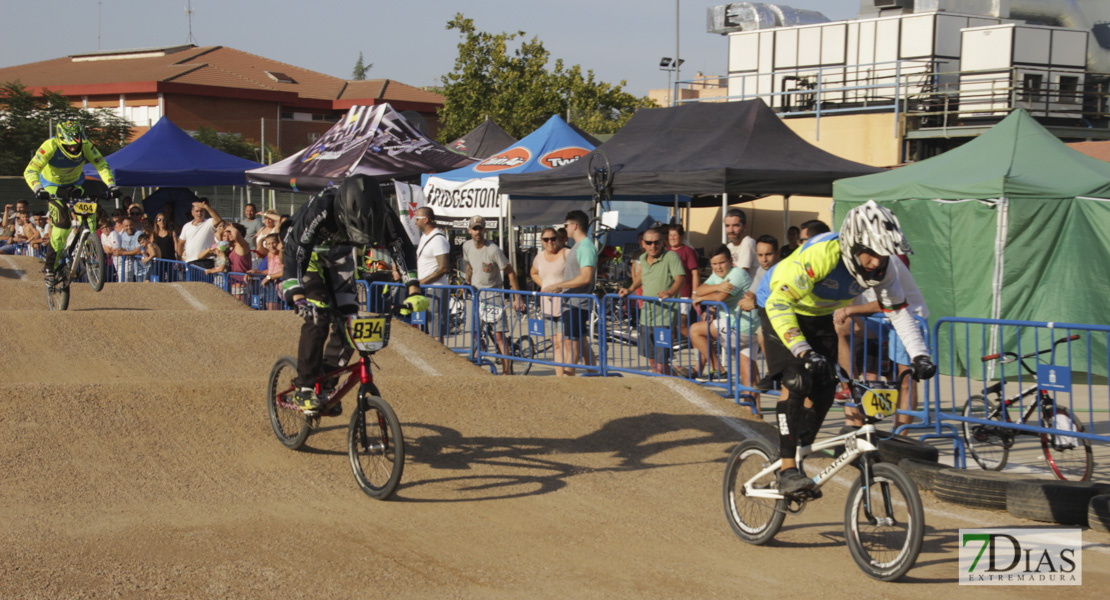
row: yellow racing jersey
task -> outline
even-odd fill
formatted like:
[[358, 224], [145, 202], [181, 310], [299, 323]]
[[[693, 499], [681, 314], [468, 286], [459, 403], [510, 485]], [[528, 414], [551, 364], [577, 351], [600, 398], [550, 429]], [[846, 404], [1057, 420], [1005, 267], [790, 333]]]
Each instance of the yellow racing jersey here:
[[[774, 266], [762, 278], [757, 294], [757, 304], [765, 309], [771, 326], [788, 349], [798, 357], [811, 348], [799, 328], [797, 316], [825, 316], [850, 303], [866, 289], [858, 283], [842, 262], [838, 233], [830, 232], [812, 238], [803, 246]], [[874, 288], [878, 301], [884, 312], [900, 313], [890, 316], [900, 336], [905, 328], [899, 325], [905, 315], [912, 325], [913, 317], [906, 309], [906, 300], [894, 269], [889, 269], [880, 284]], [[917, 341], [903, 339], [912, 356], [927, 353], [919, 332], [914, 329]]]
[[83, 141], [81, 155], [74, 160], [61, 151], [61, 145], [57, 137], [51, 137], [40, 146], [25, 169], [24, 178], [31, 189], [37, 192], [39, 187], [76, 185], [84, 181], [83, 166], [90, 162], [97, 170], [105, 184], [109, 186], [116, 185], [114, 176], [107, 162], [98, 150], [87, 140]]

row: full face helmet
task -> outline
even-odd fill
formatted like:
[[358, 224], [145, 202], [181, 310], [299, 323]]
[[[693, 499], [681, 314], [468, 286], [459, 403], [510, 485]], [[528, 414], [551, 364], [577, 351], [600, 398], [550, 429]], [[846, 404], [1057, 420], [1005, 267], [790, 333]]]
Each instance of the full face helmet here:
[[887, 257], [912, 254], [912, 250], [904, 236], [898, 220], [889, 209], [880, 206], [872, 199], [864, 204], [851, 209], [845, 216], [839, 235], [839, 241], [843, 262], [850, 273], [860, 285], [868, 288], [878, 286], [885, 276], [890, 260], [883, 260], [883, 264], [878, 268], [869, 270], [863, 267], [859, 259], [860, 253], [866, 251], [879, 257]]
[[59, 141], [62, 152], [70, 159], [76, 159], [80, 157], [82, 152], [82, 146], [85, 139], [85, 132], [83, 126], [77, 122], [72, 120], [60, 121], [56, 127], [56, 136]]
[[372, 177], [364, 175], [355, 175], [345, 180], [338, 189], [334, 205], [339, 228], [338, 235], [354, 245], [365, 246], [383, 237], [385, 202], [378, 182]]

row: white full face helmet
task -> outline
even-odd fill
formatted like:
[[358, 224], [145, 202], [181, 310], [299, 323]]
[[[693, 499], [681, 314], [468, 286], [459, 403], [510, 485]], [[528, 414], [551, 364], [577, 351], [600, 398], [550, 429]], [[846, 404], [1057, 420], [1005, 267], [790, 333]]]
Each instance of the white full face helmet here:
[[873, 287], [878, 286], [885, 276], [889, 262], [885, 261], [883, 267], [871, 270], [864, 269], [858, 258], [860, 252], [867, 251], [878, 256], [887, 257], [912, 254], [912, 250], [902, 231], [898, 220], [889, 209], [878, 205], [873, 199], [848, 211], [842, 224], [839, 236], [839, 242], [843, 261], [849, 272], [862, 287]]

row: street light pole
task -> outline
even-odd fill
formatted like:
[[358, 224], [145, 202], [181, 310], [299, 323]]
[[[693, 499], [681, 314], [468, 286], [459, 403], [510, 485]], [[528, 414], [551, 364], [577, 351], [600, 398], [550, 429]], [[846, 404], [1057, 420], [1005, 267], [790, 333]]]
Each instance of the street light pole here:
[[680, 78], [680, 67], [682, 60], [680, 57], [679, 48], [679, 12], [680, 0], [676, 0], [676, 42], [674, 67], [675, 71], [674, 93], [673, 97], [672, 106], [677, 105], [678, 95], [678, 90]]

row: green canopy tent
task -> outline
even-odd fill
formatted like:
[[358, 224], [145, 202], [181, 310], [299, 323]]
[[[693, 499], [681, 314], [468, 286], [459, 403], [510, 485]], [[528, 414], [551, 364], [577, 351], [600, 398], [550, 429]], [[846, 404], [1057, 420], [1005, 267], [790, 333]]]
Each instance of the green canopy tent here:
[[[914, 276], [934, 318], [948, 316], [1093, 324], [1108, 324], [1110, 279], [1110, 164], [1070, 149], [1022, 110], [1017, 110], [977, 139], [938, 156], [892, 171], [836, 181], [833, 186], [834, 220], [839, 225], [848, 209], [871, 199], [891, 209], [898, 217], [914, 250], [912, 262]], [[975, 357], [964, 356], [970, 340], [971, 354], [979, 350], [979, 339], [965, 340], [962, 332], [953, 340], [961, 372]], [[1105, 338], [1092, 338], [1095, 372], [1106, 375]], [[989, 351], [996, 351], [997, 335], [992, 332]], [[1081, 360], [1073, 354], [1074, 365], [1086, 364], [1085, 350]], [[1015, 341], [1005, 340], [1008, 350]]]

